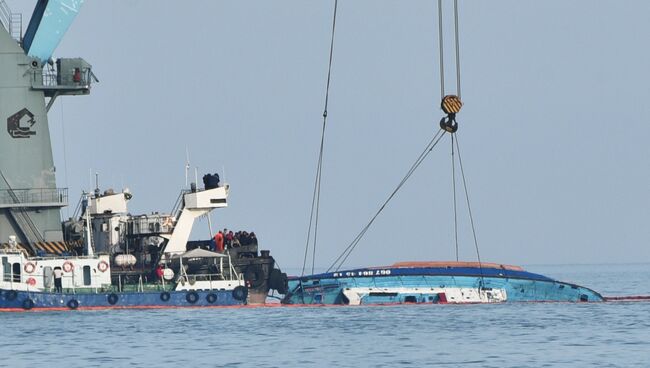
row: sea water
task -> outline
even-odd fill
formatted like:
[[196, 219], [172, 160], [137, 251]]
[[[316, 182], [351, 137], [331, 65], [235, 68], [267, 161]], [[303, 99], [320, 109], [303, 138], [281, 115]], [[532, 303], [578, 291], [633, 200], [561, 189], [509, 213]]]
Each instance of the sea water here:
[[[0, 313], [0, 366], [7, 367], [254, 367], [392, 367], [400, 366], [489, 367], [650, 367], [650, 302], [602, 303], [527, 303], [491, 305], [420, 305], [357, 307], [289, 307], [141, 310], [8, 313]], [[528, 270], [593, 288], [605, 295], [650, 294], [650, 264], [625, 265], [529, 266]]]

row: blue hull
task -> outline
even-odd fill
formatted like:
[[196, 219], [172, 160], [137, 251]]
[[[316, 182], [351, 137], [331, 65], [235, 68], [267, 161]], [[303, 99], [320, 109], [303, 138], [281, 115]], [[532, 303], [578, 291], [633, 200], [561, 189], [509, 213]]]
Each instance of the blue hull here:
[[376, 292], [363, 298], [363, 304], [383, 304], [413, 302], [422, 303], [433, 303], [442, 302], [437, 292], [431, 292], [432, 288], [444, 288], [503, 289], [507, 294], [507, 302], [594, 302], [605, 301], [600, 294], [590, 289], [576, 285], [555, 280], [542, 275], [521, 271], [501, 269], [468, 267], [460, 268], [439, 268], [431, 267], [397, 268], [368, 268], [307, 276], [289, 279], [289, 292], [283, 301], [288, 304], [348, 304], [343, 291], [349, 288], [372, 288], [376, 290], [396, 288], [411, 289], [407, 292], [391, 293]]
[[0, 289], [0, 311], [52, 310], [117, 309], [162, 308], [193, 307], [207, 307], [236, 306], [246, 304], [234, 298], [231, 291], [189, 291], [151, 292], [93, 293], [79, 293], [81, 294], [16, 291]]

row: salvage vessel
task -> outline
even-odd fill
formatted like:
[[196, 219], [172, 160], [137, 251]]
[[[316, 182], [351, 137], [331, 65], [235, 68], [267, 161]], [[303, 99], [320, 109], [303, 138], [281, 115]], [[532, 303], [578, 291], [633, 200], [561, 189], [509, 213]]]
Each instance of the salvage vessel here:
[[44, 0], [38, 2], [24, 34], [21, 15], [12, 13], [4, 0], [0, 1], [0, 120], [7, 128], [0, 138], [0, 311], [111, 308], [208, 307], [264, 303], [271, 289], [286, 293], [286, 275], [276, 268], [274, 259], [267, 250], [258, 251], [258, 242], [235, 247], [216, 249], [210, 241], [189, 241], [195, 219], [208, 216], [213, 210], [226, 207], [230, 186], [219, 182], [218, 175], [206, 174], [203, 189], [194, 184], [182, 189], [171, 212], [133, 215], [128, 211], [128, 203], [134, 195], [128, 190], [96, 189], [83, 193], [73, 216], [62, 223], [60, 210], [68, 205], [68, 188], [57, 188], [47, 115], [58, 97], [89, 94], [93, 83], [98, 82], [90, 64], [81, 58], [52, 58], [53, 52], [75, 17], [83, 1]]

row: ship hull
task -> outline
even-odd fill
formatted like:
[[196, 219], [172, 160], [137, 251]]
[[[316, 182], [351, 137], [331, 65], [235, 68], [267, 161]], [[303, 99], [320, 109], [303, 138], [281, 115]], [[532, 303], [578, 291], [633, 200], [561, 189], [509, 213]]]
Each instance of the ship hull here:
[[232, 291], [225, 290], [201, 291], [138, 292], [104, 293], [56, 293], [10, 290], [0, 289], [0, 312], [58, 310], [111, 309], [177, 308], [200, 308], [238, 306], [247, 304], [235, 298]]
[[584, 287], [551, 279], [545, 276], [520, 270], [499, 269], [470, 267], [453, 268], [420, 267], [408, 268], [368, 268], [315, 275], [289, 279], [289, 291], [282, 302], [286, 304], [387, 304], [414, 303], [479, 303], [502, 302], [597, 302], [605, 300], [599, 293]]

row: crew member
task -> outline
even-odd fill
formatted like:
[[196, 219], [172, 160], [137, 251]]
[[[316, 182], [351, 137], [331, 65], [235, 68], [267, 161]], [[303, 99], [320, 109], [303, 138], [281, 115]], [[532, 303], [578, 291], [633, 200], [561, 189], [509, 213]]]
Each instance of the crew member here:
[[222, 231], [220, 231], [215, 235], [216, 251], [219, 252], [223, 252], [224, 250], [224, 235]]
[[59, 293], [63, 293], [62, 286], [62, 280], [63, 272], [61, 268], [59, 267], [55, 267], [53, 271], [54, 283], [55, 288], [55, 292]]
[[156, 267], [155, 273], [157, 277], [158, 281], [162, 281], [164, 274], [163, 266], [160, 264]]

